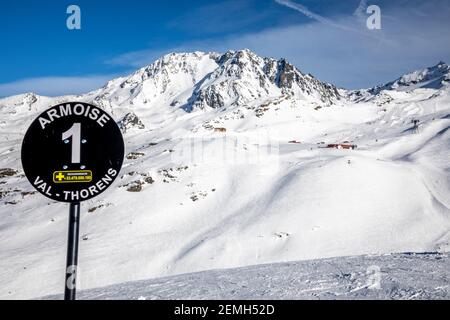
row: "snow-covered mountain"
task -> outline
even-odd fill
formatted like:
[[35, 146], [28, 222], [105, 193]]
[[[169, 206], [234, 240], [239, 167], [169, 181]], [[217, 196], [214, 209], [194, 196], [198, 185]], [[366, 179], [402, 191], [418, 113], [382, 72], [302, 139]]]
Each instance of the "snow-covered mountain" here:
[[145, 105], [168, 104], [181, 107], [186, 110], [210, 108], [219, 108], [244, 105], [257, 99], [266, 99], [283, 95], [294, 95], [308, 100], [316, 100], [331, 104], [334, 100], [339, 99], [339, 94], [334, 86], [319, 81], [310, 75], [304, 75], [300, 71], [283, 59], [279, 60], [268, 58], [262, 58], [248, 50], [230, 51], [224, 54], [198, 52], [166, 55], [152, 64], [137, 71], [128, 77], [110, 81], [100, 92], [96, 92], [94, 102], [100, 102], [105, 99], [121, 105], [128, 104], [141, 104]]
[[403, 90], [401, 91], [412, 90], [418, 88], [428, 88], [439, 89], [450, 84], [450, 67], [442, 61], [436, 65], [432, 67], [419, 70], [404, 75], [397, 79], [382, 86], [379, 86], [371, 90], [372, 93], [378, 92], [382, 90]]
[[401, 91], [406, 92], [421, 88], [427, 88], [439, 90], [450, 86], [450, 66], [441, 61], [434, 66], [411, 72], [400, 77], [393, 81], [367, 89], [357, 90], [351, 91], [350, 94], [353, 99], [357, 99], [363, 97], [366, 99], [379, 95], [383, 90], [392, 91]]
[[[25, 130], [38, 113], [57, 103], [76, 100], [94, 103], [111, 113], [120, 125], [126, 141], [126, 158], [120, 176], [112, 187], [99, 197], [82, 203], [81, 243], [80, 250], [81, 288], [90, 288], [130, 281], [203, 270], [278, 262], [364, 254], [378, 254], [409, 251], [450, 251], [450, 187], [449, 170], [450, 106], [449, 67], [444, 63], [403, 76], [387, 84], [370, 89], [347, 91], [306, 75], [285, 60], [260, 57], [248, 49], [223, 53], [198, 52], [169, 54], [128, 76], [111, 80], [100, 89], [79, 96], [45, 97], [30, 93], [0, 99], [0, 270], [0, 298], [26, 298], [61, 292], [65, 261], [68, 205], [50, 201], [35, 192], [24, 176], [20, 162], [20, 146]], [[348, 145], [358, 146], [354, 149], [345, 149]], [[338, 148], [326, 148], [334, 143]]]

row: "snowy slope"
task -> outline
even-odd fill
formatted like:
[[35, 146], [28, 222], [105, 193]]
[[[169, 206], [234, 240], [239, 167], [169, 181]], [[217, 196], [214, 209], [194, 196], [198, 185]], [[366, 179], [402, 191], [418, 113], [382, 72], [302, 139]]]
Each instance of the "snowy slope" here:
[[[84, 95], [52, 98], [26, 94], [0, 100], [0, 168], [11, 168], [0, 173], [0, 297], [27, 298], [60, 292], [65, 261], [68, 206], [50, 201], [35, 193], [24, 177], [20, 162], [20, 144], [27, 126], [40, 111], [58, 102], [78, 100], [92, 102], [104, 108], [116, 118], [124, 131], [127, 155], [120, 177], [101, 197], [82, 203], [80, 258], [81, 275], [84, 288], [92, 288], [124, 282], [217, 268], [227, 268], [268, 263], [340, 256], [415, 251], [450, 251], [450, 196], [449, 163], [450, 92], [447, 85], [432, 88], [424, 86], [406, 90], [391, 86], [379, 91], [371, 90], [346, 91], [302, 73], [286, 61], [259, 57], [246, 49], [222, 54], [197, 52], [168, 55], [126, 77], [111, 80], [104, 87]], [[354, 150], [326, 148], [327, 144], [346, 142], [359, 146]]]
[[[234, 269], [220, 269], [147, 280], [124, 283], [78, 292], [78, 299], [128, 299], [137, 300], [170, 299], [289, 299], [400, 299], [404, 300], [419, 299], [450, 299], [450, 285], [448, 281], [450, 274], [448, 254], [426, 253], [415, 254], [405, 253], [404, 254], [344, 257], [251, 266]], [[44, 299], [62, 299], [62, 295], [42, 297]]]

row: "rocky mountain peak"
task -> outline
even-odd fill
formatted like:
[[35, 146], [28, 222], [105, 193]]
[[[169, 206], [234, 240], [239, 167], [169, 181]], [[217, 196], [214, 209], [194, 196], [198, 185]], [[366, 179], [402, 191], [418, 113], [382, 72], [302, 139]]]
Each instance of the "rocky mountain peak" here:
[[216, 60], [218, 67], [197, 86], [188, 104], [188, 109], [211, 107], [212, 108], [220, 108], [226, 105], [232, 106], [247, 103], [253, 100], [268, 97], [290, 95], [298, 99], [309, 100], [316, 100], [326, 104], [331, 104], [339, 98], [339, 93], [334, 86], [321, 82], [309, 75], [305, 75], [284, 59], [277, 60], [272, 58], [264, 58], [259, 56], [247, 49], [236, 51], [229, 51], [220, 56]]
[[136, 114], [132, 112], [128, 112], [122, 119], [118, 121], [118, 125], [122, 132], [125, 133], [131, 129], [143, 129], [146, 127], [145, 126]]

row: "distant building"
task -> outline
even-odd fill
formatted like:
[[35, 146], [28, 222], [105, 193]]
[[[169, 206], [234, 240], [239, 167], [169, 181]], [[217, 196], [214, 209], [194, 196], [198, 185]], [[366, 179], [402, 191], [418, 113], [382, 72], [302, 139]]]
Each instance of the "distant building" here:
[[357, 145], [344, 143], [339, 143], [341, 144], [329, 144], [328, 143], [327, 148], [344, 149], [352, 149], [352, 150], [357, 148]]

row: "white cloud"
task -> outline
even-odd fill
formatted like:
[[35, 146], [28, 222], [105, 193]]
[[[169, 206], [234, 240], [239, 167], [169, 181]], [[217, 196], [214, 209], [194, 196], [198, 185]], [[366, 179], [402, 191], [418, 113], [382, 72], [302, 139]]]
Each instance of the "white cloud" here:
[[29, 92], [34, 92], [40, 95], [52, 96], [56, 96], [70, 94], [75, 94], [84, 93], [99, 88], [116, 75], [90, 75], [88, 76], [76, 76], [72, 77], [56, 76], [29, 78], [19, 80], [7, 83], [0, 83], [0, 97], [14, 95]]
[[367, 0], [361, 0], [358, 7], [355, 10], [353, 14], [355, 16], [359, 18], [359, 19], [363, 19], [367, 16], [365, 16], [365, 12], [368, 6], [367, 4]]
[[319, 22], [333, 27], [340, 28], [344, 30], [353, 31], [358, 31], [354, 29], [348, 27], [335, 22], [334, 21], [313, 12], [303, 5], [287, 0], [275, 0], [275, 2], [279, 4], [287, 7], [297, 11], [312, 19], [313, 19]]
[[137, 68], [150, 64], [165, 54], [172, 52], [177, 51], [175, 47], [167, 50], [161, 49], [163, 50], [141, 50], [124, 53], [106, 60], [105, 63], [109, 65], [116, 66], [126, 66], [130, 67]]

